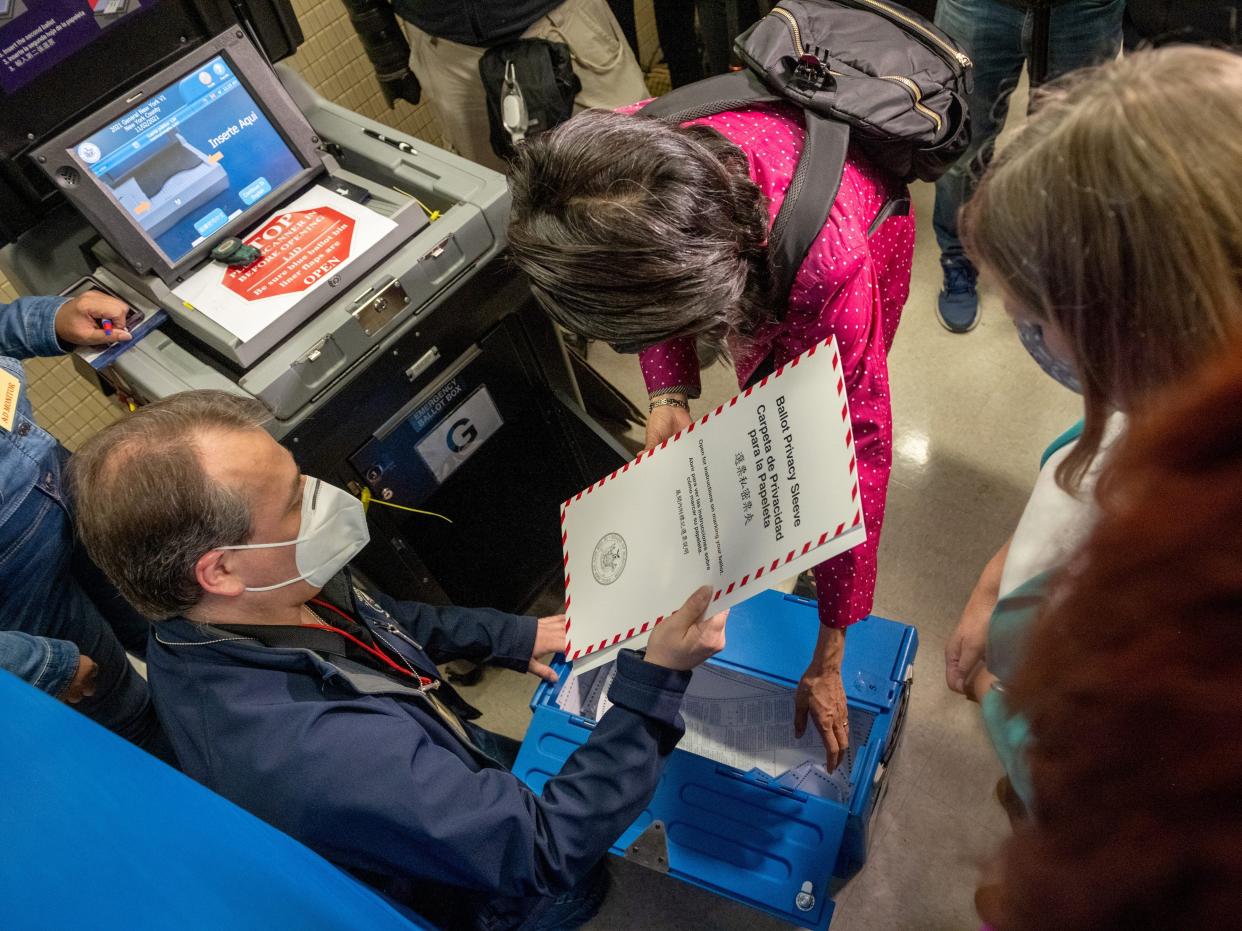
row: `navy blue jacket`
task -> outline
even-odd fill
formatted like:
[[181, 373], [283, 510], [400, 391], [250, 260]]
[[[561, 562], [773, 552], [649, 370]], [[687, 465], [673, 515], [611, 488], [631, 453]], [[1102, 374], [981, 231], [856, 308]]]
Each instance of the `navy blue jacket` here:
[[[538, 796], [500, 765], [458, 738], [417, 689], [351, 660], [299, 648], [271, 647], [238, 633], [175, 619], [155, 624], [148, 656], [150, 682], [158, 711], [187, 773], [443, 927], [510, 927], [542, 897], [557, 894], [583, 877], [646, 806], [656, 786], [665, 761], [684, 731], [678, 711], [690, 675], [646, 663], [635, 652], [622, 652], [610, 694], [614, 707]], [[495, 611], [397, 602], [363, 586], [345, 570], [321, 594], [403, 654], [423, 675], [440, 682], [435, 694], [465, 718], [478, 715], [438, 675], [434, 663], [461, 657], [524, 670], [533, 650], [536, 621]], [[396, 635], [397, 628], [422, 646], [418, 648]]]

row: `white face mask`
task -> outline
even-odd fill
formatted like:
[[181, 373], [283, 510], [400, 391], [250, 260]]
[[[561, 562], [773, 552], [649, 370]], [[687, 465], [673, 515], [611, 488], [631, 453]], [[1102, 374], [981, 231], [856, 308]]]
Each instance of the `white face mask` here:
[[301, 514], [300, 536], [294, 540], [272, 543], [222, 546], [215, 549], [230, 550], [263, 549], [295, 545], [295, 561], [299, 576], [272, 585], [244, 588], [249, 592], [262, 592], [276, 589], [304, 580], [316, 587], [322, 587], [370, 542], [363, 504], [344, 490], [309, 477], [304, 484]]

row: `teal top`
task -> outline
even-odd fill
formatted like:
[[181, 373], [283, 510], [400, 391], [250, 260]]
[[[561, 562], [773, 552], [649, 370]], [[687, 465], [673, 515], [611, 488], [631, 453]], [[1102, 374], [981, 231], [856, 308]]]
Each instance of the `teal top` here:
[[[1029, 808], [1033, 796], [1026, 753], [1030, 738], [1030, 726], [1024, 716], [1009, 713], [1002, 684], [1012, 680], [1025, 654], [1027, 640], [1044, 601], [1047, 589], [1057, 570], [1049, 569], [1034, 576], [999, 600], [990, 618], [986, 653], [988, 669], [998, 678], [999, 684], [982, 697], [981, 706], [985, 726], [995, 750], [1017, 794]], [[1041, 471], [1054, 454], [1079, 438], [1084, 427], [1080, 421], [1055, 439], [1040, 457]]]
[[1055, 439], [1046, 449], [1040, 458], [1040, 469], [1042, 470], [1052, 456], [1064, 447], [1077, 440], [1082, 434], [1084, 427], [1084, 422], [1080, 420]]
[[1024, 716], [1009, 713], [1002, 684], [1012, 680], [1025, 654], [1027, 639], [1042, 606], [1048, 585], [1055, 574], [1055, 570], [1049, 570], [1030, 579], [998, 602], [989, 623], [987, 648], [988, 668], [1000, 682], [980, 700], [984, 722], [995, 750], [1016, 792], [1029, 807], [1032, 795], [1029, 772], [1025, 755], [1030, 735], [1029, 725]]

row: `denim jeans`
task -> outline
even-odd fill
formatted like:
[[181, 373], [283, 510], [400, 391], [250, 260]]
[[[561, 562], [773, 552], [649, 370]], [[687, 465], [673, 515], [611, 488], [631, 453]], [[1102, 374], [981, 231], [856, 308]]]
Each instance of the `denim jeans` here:
[[[996, 138], [1003, 126], [1008, 104], [1030, 50], [1033, 15], [1029, 9], [1010, 6], [1000, 0], [940, 0], [934, 22], [963, 46], [974, 62], [974, 87], [969, 102], [972, 137], [970, 146], [953, 168], [937, 181], [933, 222], [943, 259], [960, 258], [964, 253], [958, 230], [958, 215], [992, 157]], [[1124, 0], [1068, 0], [1051, 9], [1047, 71], [1050, 78], [1115, 57], [1120, 47]]]
[[4, 480], [5, 499], [16, 506], [4, 508], [0, 531], [0, 621], [5, 629], [75, 643], [81, 653], [99, 664], [95, 695], [81, 699], [75, 709], [162, 759], [175, 763], [173, 752], [160, 727], [145, 682], [129, 662], [125, 648], [144, 656], [149, 624], [126, 603], [76, 544], [68, 505], [62, 488], [61, 469], [66, 454], [62, 447], [50, 446], [35, 460], [14, 455], [6, 464], [15, 468]]

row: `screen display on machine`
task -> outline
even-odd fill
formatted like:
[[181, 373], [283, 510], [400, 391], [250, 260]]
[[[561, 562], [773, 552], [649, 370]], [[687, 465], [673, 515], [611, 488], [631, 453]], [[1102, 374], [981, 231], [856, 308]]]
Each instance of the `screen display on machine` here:
[[217, 56], [142, 102], [107, 127], [80, 141], [71, 151], [159, 251], [173, 264], [236, 217], [253, 210], [257, 215], [269, 195], [302, 169], [301, 163], [234, 72], [225, 56]]

